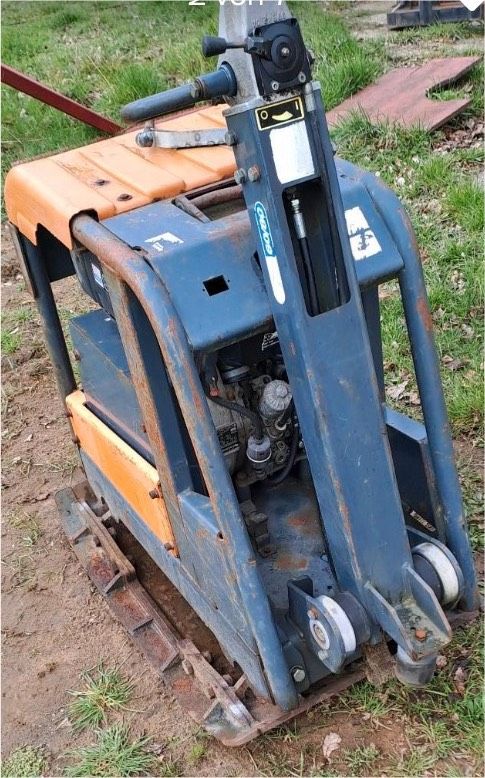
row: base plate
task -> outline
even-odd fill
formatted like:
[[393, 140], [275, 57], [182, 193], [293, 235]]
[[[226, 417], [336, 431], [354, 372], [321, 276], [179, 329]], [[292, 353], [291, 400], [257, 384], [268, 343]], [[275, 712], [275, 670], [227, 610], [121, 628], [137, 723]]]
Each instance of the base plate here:
[[222, 675], [208, 660], [207, 652], [185, 636], [183, 626], [178, 630], [173, 624], [173, 613], [170, 621], [138, 579], [135, 567], [116, 542], [109, 512], [99, 516], [88, 485], [86, 481], [73, 489], [67, 487], [55, 496], [63, 528], [76, 555], [96, 587], [106, 600], [113, 614], [126, 629], [145, 657], [160, 675], [183, 709], [205, 730], [226, 745], [239, 746], [336, 695], [366, 676], [363, 664], [347, 669], [344, 676], [327, 678], [319, 689], [301, 699], [299, 706], [291, 711], [285, 711], [252, 693], [243, 674], [235, 681], [226, 674]]

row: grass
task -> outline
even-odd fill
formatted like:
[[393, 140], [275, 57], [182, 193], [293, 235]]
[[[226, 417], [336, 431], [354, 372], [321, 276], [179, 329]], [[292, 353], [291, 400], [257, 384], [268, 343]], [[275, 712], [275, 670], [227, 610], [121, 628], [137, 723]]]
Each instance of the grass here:
[[380, 752], [373, 743], [368, 746], [362, 746], [352, 749], [347, 749], [344, 753], [344, 761], [351, 775], [371, 775], [373, 765], [380, 755]]
[[9, 332], [2, 329], [1, 336], [1, 349], [3, 354], [10, 355], [14, 354], [18, 350], [21, 345], [21, 337], [19, 333], [15, 332]]
[[[339, 154], [375, 172], [398, 193], [410, 215], [421, 251], [429, 298], [434, 320], [439, 353], [442, 360], [442, 375], [449, 413], [456, 432], [480, 428], [483, 420], [483, 404], [481, 350], [477, 345], [483, 342], [483, 320], [481, 314], [483, 303], [483, 193], [463, 168], [463, 161], [452, 151], [445, 156], [433, 152], [434, 138], [418, 127], [408, 130], [385, 124], [374, 126], [363, 115], [354, 115], [334, 132]], [[414, 388], [412, 364], [399, 295], [395, 286], [382, 302], [382, 322], [387, 381], [392, 385], [408, 381], [410, 391]], [[405, 391], [406, 411], [416, 415], [417, 408], [412, 406], [414, 395]]]
[[15, 749], [1, 764], [1, 773], [4, 778], [32, 778], [43, 775], [46, 768], [46, 759], [43, 749], [30, 746], [25, 746]]
[[132, 776], [154, 774], [151, 770], [155, 765], [154, 757], [147, 748], [150, 739], [146, 737], [131, 739], [128, 728], [123, 725], [117, 724], [105, 730], [98, 730], [95, 743], [89, 746], [72, 750], [69, 754], [74, 761], [66, 770], [66, 775], [75, 778], [80, 778], [84, 776], [106, 776], [110, 778], [114, 776]]
[[13, 549], [2, 558], [2, 564], [11, 571], [10, 587], [7, 591], [12, 591], [19, 588], [35, 589], [37, 578], [37, 567], [35, 559], [41, 551], [38, 546], [42, 531], [37, 517], [19, 509], [11, 512], [6, 517], [9, 524], [15, 532], [15, 540]]
[[109, 711], [124, 710], [131, 697], [133, 689], [133, 683], [121, 675], [117, 668], [105, 668], [101, 663], [92, 674], [87, 672], [82, 675], [86, 687], [80, 691], [69, 692], [75, 698], [69, 708], [69, 717], [75, 730], [80, 730], [90, 727], [98, 727], [105, 722]]
[[8, 522], [20, 535], [21, 544], [26, 548], [31, 549], [36, 545], [42, 533], [37, 517], [23, 511], [18, 511], [8, 516]]
[[[46, 83], [67, 95], [119, 121], [119, 108], [134, 99], [175, 86], [211, 68], [212, 64], [203, 58], [200, 44], [202, 33], [217, 33], [218, 3], [208, 3], [204, 6], [192, 7], [184, 2], [70, 2], [68, 10], [56, 2], [7, 2], [2, 3], [2, 57], [4, 62]], [[373, 80], [383, 65], [375, 44], [357, 44], [338, 15], [323, 10], [319, 3], [294, 3], [309, 44], [317, 55], [315, 74], [322, 82], [326, 104], [331, 107]], [[2, 168], [4, 174], [15, 161], [83, 144], [98, 138], [96, 131], [28, 97], [2, 86], [3, 111]], [[183, 31], [183, 46], [179, 35], [172, 34], [175, 29]]]
[[23, 337], [27, 330], [27, 326], [35, 317], [34, 309], [30, 306], [23, 305], [23, 306], [2, 311], [1, 320], [1, 350], [4, 355], [14, 355], [22, 345], [24, 339]]
[[[392, 762], [392, 775], [422, 775], [432, 767], [457, 759], [463, 759], [476, 768], [479, 774], [483, 753], [483, 625], [480, 620], [466, 629], [458, 629], [446, 651], [447, 665], [437, 672], [429, 685], [421, 690], [408, 688], [393, 680], [378, 689], [366, 682], [356, 684], [339, 700], [352, 715], [377, 720], [379, 724], [389, 723], [390, 718], [395, 719], [405, 731], [410, 746], [404, 755]], [[463, 688], [458, 687], [456, 681], [457, 669], [465, 667]]]

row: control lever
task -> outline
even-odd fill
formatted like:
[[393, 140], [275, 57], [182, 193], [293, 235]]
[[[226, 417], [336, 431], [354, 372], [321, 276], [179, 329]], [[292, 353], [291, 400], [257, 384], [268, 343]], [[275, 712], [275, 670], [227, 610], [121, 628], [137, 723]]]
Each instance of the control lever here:
[[237, 91], [237, 82], [232, 68], [224, 63], [218, 70], [198, 77], [191, 83], [134, 101], [121, 109], [121, 115], [127, 122], [140, 122], [187, 108], [192, 107], [198, 102], [217, 98], [234, 96]]
[[245, 48], [247, 42], [246, 40], [231, 42], [227, 41], [225, 38], [213, 36], [204, 36], [202, 42], [202, 52], [204, 57], [208, 58], [220, 55], [226, 52], [227, 49], [232, 49]]

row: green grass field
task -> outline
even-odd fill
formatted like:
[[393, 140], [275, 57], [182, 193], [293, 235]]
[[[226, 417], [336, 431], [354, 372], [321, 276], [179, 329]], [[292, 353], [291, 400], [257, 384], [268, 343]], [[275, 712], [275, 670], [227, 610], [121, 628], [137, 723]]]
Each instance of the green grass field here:
[[[455, 145], [444, 152], [440, 147], [444, 134], [371, 125], [362, 117], [355, 116], [333, 133], [339, 155], [375, 172], [397, 192], [409, 211], [420, 246], [436, 332], [446, 397], [454, 432], [467, 452], [482, 443], [483, 403], [483, 188], [477, 181], [483, 166], [483, 148]], [[191, 9], [186, 2], [3, 2], [2, 7], [2, 60], [118, 121], [120, 107], [128, 101], [176, 85], [211, 67], [200, 54], [200, 36], [216, 32], [217, 3]], [[481, 774], [483, 719], [481, 638], [478, 626], [458, 634], [448, 654], [448, 665], [425, 692], [412, 692], [392, 683], [379, 690], [362, 683], [346, 694], [332, 709], [315, 713], [315, 725], [338, 712], [362, 721], [370, 734], [364, 743], [341, 754], [336, 767], [318, 768], [296, 728], [287, 728], [251, 748], [251, 757], [261, 775], [281, 775], [459, 775], [465, 765], [470, 774]], [[393, 65], [388, 49], [379, 38], [358, 42], [350, 33], [344, 16], [353, 12], [354, 4], [294, 2], [308, 44], [316, 54], [316, 75], [321, 81], [327, 108], [331, 108]], [[95, 131], [27, 97], [2, 86], [2, 174], [15, 162], [85, 143], [99, 137]], [[131, 739], [127, 730], [108, 720], [109, 728], [93, 734], [94, 744], [73, 753], [71, 775], [137, 774], [149, 770], [152, 763], [146, 740]], [[420, 415], [396, 283], [383, 287], [382, 318], [389, 400], [410, 414]], [[111, 704], [113, 677], [109, 676], [109, 691], [97, 680], [76, 695], [71, 715], [84, 726], [100, 726], [116, 703], [123, 708], [131, 686], [120, 688], [117, 677]], [[465, 454], [459, 462], [474, 547], [483, 548], [481, 480]], [[420, 46], [422, 42], [439, 41], [439, 55], [453, 52], [453, 41], [478, 34], [466, 24], [397, 33], [392, 40], [403, 46]], [[483, 115], [483, 68], [478, 67], [464, 82], [436, 98], [470, 95], [471, 107], [451, 127], [465, 129]], [[211, 745], [196, 739], [181, 759], [179, 753], [156, 768], [161, 775], [194, 774]], [[372, 742], [372, 732], [397, 720], [406, 728], [411, 746], [400, 756], [385, 753]], [[45, 763], [40, 751], [28, 749], [13, 754], [4, 767], [4, 775], [38, 775]], [[21, 346], [23, 318], [10, 310], [3, 319], [2, 348], [8, 356]], [[457, 690], [456, 671], [466, 659], [467, 684]], [[291, 740], [294, 747], [291, 757], [281, 753], [280, 743]]]

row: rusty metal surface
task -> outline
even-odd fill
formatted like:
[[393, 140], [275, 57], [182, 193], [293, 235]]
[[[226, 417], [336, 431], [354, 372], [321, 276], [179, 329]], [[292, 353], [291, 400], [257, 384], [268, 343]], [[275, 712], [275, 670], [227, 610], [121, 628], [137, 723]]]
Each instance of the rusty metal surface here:
[[1, 82], [38, 100], [108, 135], [113, 135], [125, 129], [111, 120], [49, 87], [11, 67], [2, 63], [1, 68]]
[[[162, 489], [179, 547], [182, 540], [178, 539], [175, 524], [183, 528], [180, 499], [178, 515], [176, 502], [171, 510], [171, 496], [165, 487], [173, 480], [162, 441], [155, 388], [151, 386], [136, 328], [131, 320], [129, 288], [144, 311], [158, 345], [190, 438], [200, 442], [197, 452], [198, 466], [210, 500], [210, 518], [219, 531], [210, 546], [212, 558], [215, 550], [221, 565], [221, 579], [229, 584], [220, 594], [230, 592], [230, 613], [233, 622], [241, 616], [239, 629], [244, 628], [247, 639], [258, 653], [275, 702], [286, 709], [293, 709], [298, 701], [296, 690], [288, 670], [268, 600], [260, 579], [242, 515], [222, 453], [208, 405], [182, 323], [165, 287], [142, 256], [90, 216], [80, 214], [71, 223], [72, 236], [94, 254], [103, 265], [115, 310], [115, 314], [127, 352], [127, 357], [137, 392], [138, 399], [162, 485]], [[188, 516], [194, 510], [190, 500], [191, 491], [184, 483], [179, 492], [186, 491], [189, 496], [185, 508]], [[144, 377], [138, 384], [138, 373]]]
[[242, 198], [242, 187], [238, 185], [214, 190], [210, 192], [204, 193], [191, 198], [190, 202], [196, 205], [198, 209], [208, 208], [217, 205], [233, 201]]
[[137, 578], [138, 558], [135, 559], [136, 569], [124, 554], [109, 530], [110, 513], [99, 516], [94, 513], [89, 485], [85, 482], [74, 489], [68, 488], [56, 494], [56, 502], [64, 530], [77, 557], [100, 592], [105, 598], [113, 614], [127, 630], [148, 661], [160, 675], [181, 706], [194, 720], [225, 745], [239, 746], [340, 693], [354, 683], [366, 677], [363, 668], [354, 666], [344, 677], [333, 677], [313, 693], [299, 700], [298, 706], [291, 711], [285, 711], [254, 695], [249, 688], [244, 675], [236, 679], [218, 671], [212, 657], [184, 636], [186, 622], [174, 624], [174, 614], [167, 618]]
[[432, 60], [421, 66], [399, 68], [391, 71], [380, 78], [373, 84], [365, 88], [327, 113], [327, 121], [330, 126], [338, 125], [353, 112], [358, 111], [362, 112], [373, 122], [390, 122], [406, 127], [419, 126], [430, 131], [436, 129], [448, 121], [470, 104], [471, 99], [460, 99], [441, 101], [431, 99], [427, 96], [429, 92], [446, 86], [464, 76], [480, 61], [480, 57], [458, 57]]

